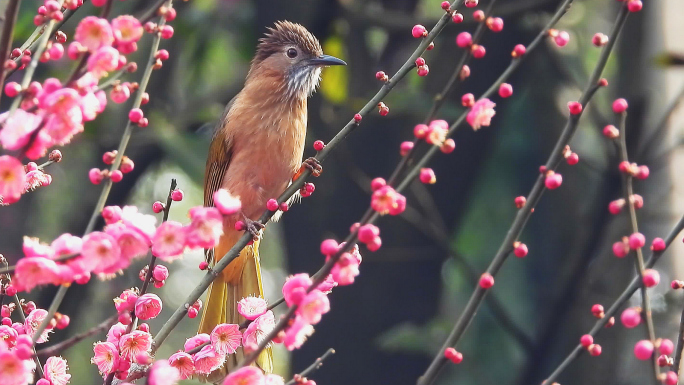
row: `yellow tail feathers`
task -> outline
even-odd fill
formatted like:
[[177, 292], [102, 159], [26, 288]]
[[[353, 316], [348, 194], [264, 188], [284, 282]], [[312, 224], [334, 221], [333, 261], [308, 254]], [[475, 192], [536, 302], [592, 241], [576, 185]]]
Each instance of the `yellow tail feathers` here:
[[[237, 302], [246, 296], [258, 296], [263, 297], [263, 292], [258, 250], [259, 242], [257, 241], [251, 246], [246, 247], [235, 260], [233, 260], [223, 272], [210, 286], [200, 324], [198, 333], [205, 333], [210, 334], [216, 325], [223, 323], [240, 324], [246, 320], [237, 311]], [[220, 381], [228, 373], [244, 358], [242, 347], [237, 352], [226, 357], [226, 364], [205, 379], [211, 382]], [[271, 373], [273, 368], [271, 347], [269, 347], [260, 354], [255, 364], [267, 373]], [[231, 248], [226, 246], [226, 239], [222, 238], [220, 243], [215, 250], [215, 258], [220, 259]]]

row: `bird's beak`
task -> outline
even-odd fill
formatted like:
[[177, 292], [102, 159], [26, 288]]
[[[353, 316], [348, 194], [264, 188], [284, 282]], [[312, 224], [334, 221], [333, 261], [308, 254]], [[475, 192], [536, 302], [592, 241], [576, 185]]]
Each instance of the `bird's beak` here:
[[308, 60], [308, 65], [320, 66], [347, 65], [347, 63], [340, 59], [329, 55], [322, 55], [319, 57]]

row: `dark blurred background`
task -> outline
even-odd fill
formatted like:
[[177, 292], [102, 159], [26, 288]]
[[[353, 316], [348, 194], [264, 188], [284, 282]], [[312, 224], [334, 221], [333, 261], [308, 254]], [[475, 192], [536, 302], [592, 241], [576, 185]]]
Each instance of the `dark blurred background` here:
[[[459, 130], [456, 151], [432, 161], [439, 182], [428, 186], [415, 182], [408, 191], [409, 207], [404, 215], [380, 220], [384, 246], [376, 253], [365, 252], [360, 275], [354, 285], [335, 289], [331, 296], [332, 309], [303, 348], [292, 353], [276, 349], [277, 372], [286, 377], [305, 368], [330, 346], [338, 351], [311, 377], [321, 384], [413, 384], [426, 368], [465, 305], [477, 278], [490, 262], [515, 214], [514, 196], [526, 195], [565, 123], [568, 101], [577, 99], [600, 53], [590, 42], [594, 32], [609, 33], [620, 2], [577, 0], [557, 27], [570, 33], [572, 41], [561, 50], [550, 39], [533, 52], [509, 81], [515, 90], [511, 99], [494, 98], [498, 110], [491, 127]], [[496, 278], [496, 285], [457, 349], [464, 353], [464, 362], [443, 372], [439, 383], [528, 385], [541, 383], [592, 325], [591, 304], [610, 305], [634, 275], [633, 261], [612, 256], [610, 245], [628, 232], [626, 215], [610, 216], [607, 203], [621, 196], [616, 149], [600, 134], [604, 124], [615, 123], [609, 104], [618, 96], [629, 99], [628, 145], [632, 160], [650, 166], [651, 178], [635, 185], [647, 204], [637, 213], [646, 238], [664, 237], [684, 206], [675, 197], [677, 179], [673, 169], [679, 138], [661, 121], [681, 83], [664, 76], [682, 71], [656, 64], [673, 33], [665, 15], [682, 11], [680, 3], [647, 1], [643, 12], [631, 15], [604, 74], [611, 86], [598, 92], [584, 115], [571, 147], [581, 157], [578, 166], [560, 165], [564, 186], [545, 195], [520, 239], [531, 249], [526, 259], [511, 258]], [[324, 70], [322, 87], [310, 102], [306, 157], [315, 154], [310, 144], [317, 139], [328, 141], [380, 87], [375, 71], [395, 72], [419, 43], [409, 34], [416, 22], [431, 28], [442, 13], [439, 0], [302, 0], [296, 1], [194, 0], [176, 3], [175, 37], [161, 44], [172, 56], [152, 77], [146, 109], [150, 127], [136, 131], [126, 154], [135, 161], [135, 170], [114, 186], [107, 204], [133, 204], [150, 213], [152, 201], [165, 198], [171, 178], [177, 178], [187, 198], [172, 208], [171, 219], [186, 221], [187, 209], [202, 202], [201, 184], [211, 129], [228, 101], [241, 89], [257, 40], [276, 19], [302, 23], [320, 39], [325, 52], [345, 59], [349, 66]], [[293, 208], [278, 224], [269, 224], [262, 251], [267, 298], [275, 300], [287, 274], [316, 271], [324, 261], [318, 250], [322, 238], [343, 238], [369, 205], [369, 180], [377, 176], [387, 177], [400, 159], [398, 143], [412, 138], [412, 127], [422, 120], [463, 53], [453, 42], [460, 30], [473, 31], [472, 9], [466, 9], [464, 24], [449, 24], [425, 56], [431, 71], [425, 79], [411, 72], [384, 101], [392, 110], [386, 118], [372, 113], [325, 164], [314, 195]], [[54, 184], [24, 196], [17, 204], [0, 208], [0, 251], [13, 263], [21, 254], [22, 235], [36, 236], [48, 242], [63, 232], [82, 233], [102, 187], [89, 184], [86, 172], [93, 167], [104, 167], [100, 156], [118, 145], [130, 103], [111, 106], [65, 149], [63, 162], [49, 167]], [[559, 0], [498, 0], [493, 13], [506, 21], [503, 33], [485, 32], [486, 58], [469, 63], [473, 74], [453, 91], [437, 117], [452, 121], [462, 112], [459, 96], [466, 92], [482, 93], [509, 63], [513, 45], [530, 43], [558, 6]], [[599, 357], [582, 356], [559, 378], [562, 384], [634, 384], [648, 382], [649, 363], [636, 361], [631, 352], [634, 342], [645, 337], [644, 327], [627, 330], [619, 324], [597, 336], [604, 353]], [[59, 311], [72, 317], [70, 328], [54, 333], [50, 343], [62, 340], [113, 315], [112, 299], [124, 289], [138, 285], [138, 271], [146, 262], [141, 261], [124, 276], [72, 287]], [[669, 252], [659, 266], [662, 284], [652, 290], [657, 336], [675, 340], [683, 298], [667, 288], [671, 279], [682, 279], [670, 257], [683, 254], [681, 247]], [[155, 291], [165, 300], [163, 314], [151, 323], [153, 334], [201, 278], [199, 253], [191, 253], [169, 266], [172, 274], [165, 287]], [[93, 342], [105, 337], [101, 334], [66, 351], [74, 384], [99, 383], [96, 366], [89, 364]], [[195, 332], [198, 320], [185, 319], [158, 353], [159, 358], [169, 357]], [[13, 45], [18, 47], [33, 30], [34, 2], [24, 1]], [[66, 60], [39, 68], [37, 76], [65, 78], [74, 63]], [[113, 14], [140, 13], [151, 0], [115, 2]], [[28, 297], [46, 308], [55, 290], [51, 287], [33, 291]], [[71, 37], [77, 20], [96, 11], [89, 4], [62, 28]], [[131, 59], [143, 64], [150, 45], [147, 37]], [[141, 70], [126, 80], [139, 81]]]

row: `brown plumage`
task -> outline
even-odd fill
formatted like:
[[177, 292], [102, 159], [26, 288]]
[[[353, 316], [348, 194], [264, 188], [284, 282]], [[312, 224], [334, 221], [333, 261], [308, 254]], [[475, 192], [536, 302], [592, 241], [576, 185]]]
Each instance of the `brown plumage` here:
[[[236, 97], [219, 124], [209, 149], [204, 185], [204, 206], [213, 206], [213, 193], [220, 188], [226, 189], [233, 195], [241, 197], [242, 213], [224, 219], [224, 233], [217, 247], [208, 255], [214, 263], [224, 256], [244, 233], [233, 228], [236, 220], [255, 221], [265, 209], [269, 199], [278, 197], [301, 167], [307, 124], [307, 100], [319, 83], [321, 66], [343, 64], [341, 60], [323, 54], [318, 40], [301, 25], [285, 21], [277, 23], [259, 43], [243, 89]], [[257, 240], [253, 246], [245, 248], [237, 259], [229, 265], [211, 286], [200, 325], [199, 333], [210, 333], [218, 323], [240, 323], [245, 320], [236, 312], [236, 302], [247, 296], [263, 296], [260, 273]], [[209, 377], [209, 381], [216, 381], [242, 359], [242, 351], [227, 357], [226, 367]], [[270, 350], [261, 354], [256, 364], [266, 371], [271, 371], [272, 365]]]

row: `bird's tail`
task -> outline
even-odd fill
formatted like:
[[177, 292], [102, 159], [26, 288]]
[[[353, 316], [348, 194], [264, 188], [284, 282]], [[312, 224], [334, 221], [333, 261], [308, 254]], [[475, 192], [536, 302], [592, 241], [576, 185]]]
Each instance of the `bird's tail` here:
[[[248, 296], [258, 296], [263, 298], [263, 292], [258, 250], [259, 242], [255, 241], [253, 245], [243, 249], [238, 257], [229, 264], [210, 286], [199, 328], [199, 333], [205, 333], [210, 334], [216, 325], [223, 323], [240, 324], [246, 320], [237, 311], [237, 302]], [[245, 356], [241, 347], [235, 353], [226, 357], [226, 364], [205, 378], [209, 382], [221, 381]], [[266, 373], [272, 372], [272, 352], [270, 346], [260, 354], [255, 363], [259, 367]], [[218, 245], [214, 250], [214, 258], [216, 263], [235, 243], [242, 233], [238, 233], [235, 242], [227, 242], [229, 234], [224, 235]]]

